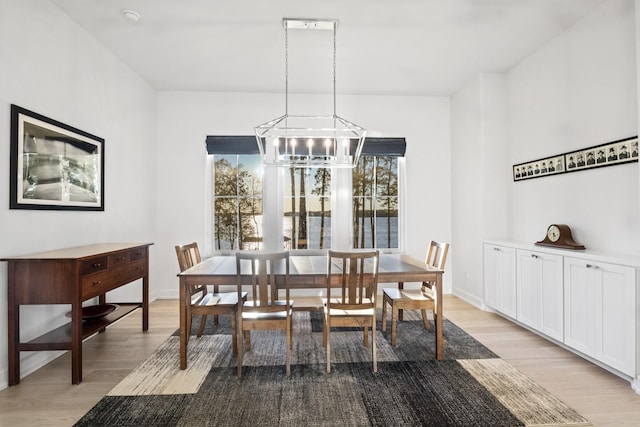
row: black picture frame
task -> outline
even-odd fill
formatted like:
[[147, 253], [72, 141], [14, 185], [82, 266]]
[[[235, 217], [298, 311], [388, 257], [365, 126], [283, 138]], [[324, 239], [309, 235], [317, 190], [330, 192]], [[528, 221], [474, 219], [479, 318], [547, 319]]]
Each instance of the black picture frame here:
[[[561, 154], [513, 165], [513, 181], [520, 181], [554, 175], [611, 166], [633, 162], [638, 162], [638, 136], [622, 139]], [[553, 164], [553, 170], [548, 166]]]
[[11, 104], [10, 188], [10, 209], [52, 210], [104, 211], [104, 139], [21, 107]]

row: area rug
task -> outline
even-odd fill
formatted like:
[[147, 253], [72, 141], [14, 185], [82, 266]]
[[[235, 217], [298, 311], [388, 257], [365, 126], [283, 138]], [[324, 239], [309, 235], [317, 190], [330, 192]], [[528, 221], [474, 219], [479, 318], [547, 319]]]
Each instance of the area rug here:
[[[332, 373], [326, 374], [325, 351], [322, 345], [322, 322], [320, 313], [295, 312], [291, 376], [286, 378], [284, 363], [285, 335], [279, 331], [259, 331], [252, 333], [252, 350], [245, 354], [242, 379], [236, 377], [236, 359], [231, 352], [230, 326], [228, 318], [222, 317], [218, 326], [209, 319], [203, 337], [190, 337], [188, 348], [188, 369], [179, 370], [179, 335], [174, 334], [95, 406], [79, 420], [76, 426], [589, 426], [589, 422], [537, 384], [505, 362], [450, 321], [443, 320], [444, 360], [435, 360], [435, 338], [433, 332], [426, 332], [420, 318], [412, 312], [405, 312], [405, 321], [398, 323], [397, 347], [393, 348], [377, 326], [378, 373], [373, 373], [370, 350], [362, 346], [362, 330], [338, 329], [331, 331]], [[195, 319], [191, 330], [197, 331], [198, 323]]]

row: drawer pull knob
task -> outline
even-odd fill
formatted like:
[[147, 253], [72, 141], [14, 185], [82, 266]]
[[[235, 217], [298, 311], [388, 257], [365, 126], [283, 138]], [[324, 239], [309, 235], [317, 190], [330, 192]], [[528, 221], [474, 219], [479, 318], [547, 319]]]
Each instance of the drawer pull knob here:
[[541, 257], [535, 254], [531, 254], [531, 257], [537, 259]]
[[102, 263], [97, 262], [99, 263], [94, 263], [92, 266], [97, 268], [102, 266]]
[[596, 265], [591, 264], [587, 264], [586, 267], [589, 268], [594, 269], [598, 269], [598, 266]]
[[501, 249], [499, 248], [494, 247], [493, 250], [496, 251], [501, 251]]
[[96, 286], [102, 284], [102, 281], [98, 280], [99, 281], [95, 281], [91, 284], [94, 286]]

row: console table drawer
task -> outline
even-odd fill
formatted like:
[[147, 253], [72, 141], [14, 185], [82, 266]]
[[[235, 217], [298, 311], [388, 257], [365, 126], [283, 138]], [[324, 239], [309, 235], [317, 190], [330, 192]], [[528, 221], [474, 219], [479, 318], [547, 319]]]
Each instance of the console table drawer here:
[[146, 265], [145, 261], [136, 261], [118, 268], [111, 268], [98, 273], [87, 276], [82, 278], [82, 295], [83, 299], [87, 299], [93, 297], [103, 294], [122, 285], [143, 277], [146, 271]]
[[108, 258], [109, 257], [105, 256], [98, 257], [92, 258], [81, 263], [81, 274], [84, 275], [90, 274], [104, 270], [108, 267]]
[[146, 259], [147, 255], [148, 249], [147, 247], [140, 247], [142, 248], [137, 248], [130, 251], [129, 253], [129, 257], [131, 261]]

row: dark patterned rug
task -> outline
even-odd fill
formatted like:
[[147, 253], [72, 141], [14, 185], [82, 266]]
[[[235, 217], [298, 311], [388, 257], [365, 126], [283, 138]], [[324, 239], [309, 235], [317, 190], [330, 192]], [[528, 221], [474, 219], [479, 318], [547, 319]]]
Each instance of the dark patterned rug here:
[[[331, 330], [332, 373], [326, 374], [324, 349], [322, 345], [322, 318], [320, 313], [296, 312], [294, 319], [294, 345], [290, 378], [286, 377], [284, 367], [284, 334], [279, 331], [260, 331], [252, 333], [252, 351], [245, 354], [243, 376], [239, 381], [236, 375], [236, 358], [231, 355], [228, 318], [222, 317], [216, 327], [209, 318], [203, 337], [189, 340], [187, 370], [179, 371], [179, 337], [175, 333], [146, 361], [139, 366], [81, 419], [76, 426], [430, 426], [591, 425], [586, 420], [538, 385], [520, 373], [451, 322], [444, 320], [445, 359], [436, 361], [434, 332], [426, 332], [417, 314], [406, 312], [404, 321], [398, 323], [397, 347], [393, 348], [377, 326], [378, 374], [372, 372], [370, 349], [362, 347], [362, 330]], [[197, 331], [198, 321], [194, 319], [193, 332]]]

